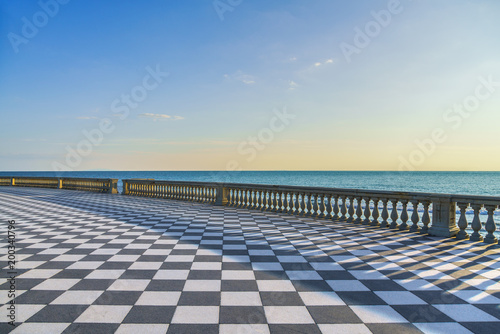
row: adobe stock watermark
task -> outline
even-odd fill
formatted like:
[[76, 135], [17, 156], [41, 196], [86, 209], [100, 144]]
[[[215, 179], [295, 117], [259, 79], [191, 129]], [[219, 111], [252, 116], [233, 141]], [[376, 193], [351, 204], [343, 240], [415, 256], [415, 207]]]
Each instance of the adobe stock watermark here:
[[221, 21], [224, 21], [224, 16], [226, 12], [233, 12], [236, 7], [240, 6], [243, 2], [243, 0], [213, 0], [212, 4], [218, 16]]
[[295, 114], [288, 112], [286, 107], [283, 107], [282, 110], [274, 109], [271, 117], [269, 120], [268, 125], [262, 128], [253, 135], [248, 136], [245, 140], [241, 141], [236, 148], [237, 153], [242, 157], [242, 160], [231, 159], [227, 162], [224, 171], [213, 171], [211, 177], [218, 182], [230, 182], [235, 176], [230, 172], [243, 171], [242, 164], [245, 163], [250, 163], [256, 159], [259, 153], [265, 150], [275, 139], [277, 134], [278, 134], [285, 130], [292, 122], [296, 118]]
[[61, 5], [67, 4], [70, 0], [41, 0], [37, 3], [40, 8], [40, 10], [34, 13], [30, 19], [24, 16], [21, 18], [22, 24], [20, 35], [13, 32], [8, 32], [7, 37], [15, 53], [19, 53], [19, 45], [26, 44], [31, 40], [36, 37], [39, 32], [39, 30], [47, 25], [51, 18], [54, 18], [58, 13]]
[[[105, 136], [110, 134], [116, 129], [116, 124], [109, 118], [104, 118], [99, 121], [98, 126], [90, 130], [84, 129], [82, 131], [83, 138], [75, 146], [66, 145], [65, 149], [66, 153], [62, 162], [58, 161], [51, 162], [53, 170], [57, 172], [62, 171], [72, 171], [82, 163], [84, 157], [88, 156], [93, 152], [94, 148], [101, 145]], [[110, 108], [114, 116], [118, 117], [119, 120], [125, 120], [129, 115], [131, 109], [135, 109], [148, 97], [148, 93], [156, 89], [170, 73], [164, 72], [160, 69], [160, 65], [156, 65], [155, 70], [148, 65], [145, 69], [147, 73], [143, 78], [141, 85], [137, 85], [132, 88], [129, 93], [124, 93], [118, 98], [111, 102]]]
[[359, 54], [370, 45], [372, 41], [380, 35], [383, 29], [389, 26], [392, 21], [393, 17], [401, 13], [404, 9], [400, 0], [389, 0], [385, 9], [378, 11], [371, 11], [372, 20], [368, 21], [362, 29], [357, 25], [354, 29], [355, 34], [352, 43], [341, 42], [339, 46], [342, 53], [348, 64], [351, 63], [353, 55]]
[[500, 86], [500, 82], [495, 81], [490, 74], [486, 79], [482, 76], [478, 78], [479, 83], [475, 88], [473, 93], [467, 96], [459, 103], [455, 104], [444, 112], [443, 116], [443, 120], [448, 128], [444, 127], [437, 127], [432, 130], [429, 137], [419, 140], [414, 141], [416, 147], [406, 156], [399, 155], [398, 159], [400, 163], [398, 169], [400, 171], [415, 171], [417, 167], [423, 164], [427, 158], [434, 154], [438, 146], [446, 142], [448, 138], [447, 132], [451, 130], [456, 130], [461, 127], [463, 121], [471, 116], [471, 113], [477, 111], [483, 102], [490, 98], [497, 90]]

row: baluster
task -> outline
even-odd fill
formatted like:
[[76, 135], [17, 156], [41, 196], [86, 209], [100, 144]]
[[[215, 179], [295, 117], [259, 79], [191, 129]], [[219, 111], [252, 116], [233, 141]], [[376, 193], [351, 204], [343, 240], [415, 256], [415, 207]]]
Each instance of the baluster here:
[[306, 198], [307, 198], [306, 204], [307, 212], [305, 212], [305, 216], [311, 216], [312, 214], [312, 207], [313, 201], [311, 193], [308, 193]]
[[243, 199], [241, 207], [243, 208], [247, 208], [248, 200], [248, 189], [244, 189], [243, 192]]
[[407, 230], [409, 229], [409, 225], [407, 223], [409, 217], [408, 215], [407, 208], [408, 200], [402, 200], [401, 202], [403, 207], [401, 217], [402, 222], [399, 227], [399, 230], [403, 230], [401, 231]]
[[309, 212], [309, 216], [313, 216], [314, 217], [318, 214], [319, 204], [319, 198], [318, 194], [312, 194], [310, 195], [309, 196], [309, 200], [311, 204], [311, 211]]
[[328, 219], [332, 220], [333, 218], [333, 217], [332, 213], [334, 209], [332, 204], [332, 200], [333, 196], [331, 194], [327, 194], [329, 195], [326, 195], [326, 215], [326, 219]]
[[287, 197], [288, 209], [288, 213], [291, 214], [295, 214], [294, 210], [295, 206], [295, 202], [294, 197], [295, 196], [294, 192], [290, 192]]
[[348, 197], [349, 201], [349, 205], [348, 212], [349, 218], [348, 216], [347, 222], [350, 223], [354, 221], [354, 215], [355, 211], [354, 206], [354, 197], [352, 196], [350, 196]]
[[347, 219], [346, 215], [347, 215], [346, 197], [347, 196], [340, 196], [338, 197], [342, 200], [341, 209], [341, 217], [337, 220], [340, 221], [346, 221]]
[[418, 208], [419, 202], [418, 200], [413, 200], [411, 201], [413, 208], [413, 212], [411, 218], [412, 223], [413, 223], [409, 230], [412, 232], [419, 232], [420, 228], [417, 223], [421, 220], [420, 219], [418, 212]]
[[422, 234], [427, 234], [429, 229], [430, 219], [429, 210], [430, 202], [428, 201], [423, 201], [422, 203], [424, 207], [424, 212], [422, 218], [422, 220], [423, 226], [420, 232]]
[[277, 212], [280, 213], [286, 212], [285, 197], [285, 192], [283, 191], [282, 190], [279, 194], [279, 207]]
[[495, 229], [496, 231], [496, 226], [494, 220], [494, 212], [498, 206], [494, 205], [485, 205], [485, 209], [487, 210], [488, 216], [485, 226], [485, 230], [488, 232], [484, 239], [485, 244], [486, 243], [498, 243], [498, 239], [494, 236]]
[[479, 232], [482, 228], [482, 224], [480, 220], [479, 213], [483, 205], [479, 204], [473, 204], [472, 207], [474, 211], [474, 217], [472, 222], [471, 227], [474, 231], [470, 237], [471, 242], [472, 241], [483, 241], [483, 237]]
[[328, 214], [328, 218], [334, 220], [339, 220], [339, 214], [340, 210], [338, 202], [339, 200], [339, 196], [337, 195], [329, 195], [328, 198], [328, 205], [327, 210]]
[[254, 209], [256, 201], [256, 193], [254, 189], [251, 189], [250, 192], [249, 209]]
[[256, 210], [260, 210], [262, 202], [262, 191], [260, 190], [256, 190], [256, 204], [255, 208]]
[[364, 214], [365, 218], [363, 222], [361, 223], [364, 225], [369, 225], [371, 224], [370, 215], [371, 217], [370, 202], [371, 199], [368, 197], [369, 198], [365, 198], [365, 207]]
[[278, 192], [276, 191], [274, 191], [272, 192], [273, 196], [272, 203], [272, 207], [271, 211], [276, 212], [278, 212]]
[[456, 238], [460, 240], [465, 239], [469, 239], [469, 235], [466, 231], [468, 224], [466, 217], [466, 210], [469, 205], [469, 203], [457, 203], [458, 208], [459, 206], [460, 212], [460, 217], [458, 222], [458, 226], [460, 230], [457, 235]]
[[362, 205], [361, 203], [362, 197], [357, 197], [356, 200], [357, 205], [356, 208], [356, 218], [354, 221], [355, 224], [359, 224], [362, 222], [362, 218], [361, 217], [363, 212], [362, 211]]
[[325, 202], [325, 197], [327, 197], [323, 194], [317, 194], [316, 197], [316, 208], [317, 206], [316, 214], [318, 218], [325, 218], [325, 211], [326, 207]]
[[261, 208], [261, 211], [265, 211], [267, 210], [268, 200], [268, 194], [270, 198], [270, 196], [268, 190], [264, 190], [262, 193], [263, 200], [262, 204], [263, 204]]
[[372, 220], [370, 225], [373, 226], [378, 226], [380, 225], [380, 221], [379, 223], [378, 219], [380, 215], [378, 207], [379, 199], [377, 198], [373, 198], [374, 208], [372, 211], [372, 214], [373, 220]]
[[391, 219], [392, 221], [389, 227], [389, 228], [394, 229], [398, 228], [398, 224], [397, 221], [399, 216], [397, 210], [397, 206], [398, 200], [395, 200], [391, 199], [392, 206]]
[[305, 193], [301, 193], [300, 208], [301, 209], [300, 216], [304, 217], [306, 213], [306, 204]]

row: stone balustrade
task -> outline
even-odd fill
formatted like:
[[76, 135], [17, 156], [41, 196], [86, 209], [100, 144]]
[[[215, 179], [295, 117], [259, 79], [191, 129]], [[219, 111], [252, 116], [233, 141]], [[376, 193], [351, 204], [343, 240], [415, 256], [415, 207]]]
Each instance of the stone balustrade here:
[[[313, 218], [344, 222], [446, 237], [453, 237], [494, 244], [498, 243], [498, 236], [494, 213], [498, 215], [500, 207], [500, 197], [427, 193], [382, 191], [351, 189], [248, 184], [171, 181], [163, 181], [151, 179], [123, 179], [123, 194], [128, 195], [198, 202], [231, 207], [273, 212]], [[2, 177], [0, 181], [0, 185], [45, 187], [113, 193], [117, 193], [117, 179], [50, 178], [34, 177]]]
[[[7, 185], [25, 187], [35, 187], [52, 188], [76, 190], [110, 193], [118, 193], [117, 186], [118, 179], [108, 179], [86, 178], [67, 178], [45, 177], [2, 177], [0, 180], [0, 185]], [[9, 180], [9, 182], [5, 182], [4, 180]]]

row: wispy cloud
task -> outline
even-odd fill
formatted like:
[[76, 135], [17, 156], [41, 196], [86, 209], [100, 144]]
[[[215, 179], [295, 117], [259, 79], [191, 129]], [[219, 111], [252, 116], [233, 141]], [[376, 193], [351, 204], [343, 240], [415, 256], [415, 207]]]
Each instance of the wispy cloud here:
[[290, 80], [288, 83], [288, 90], [294, 90], [298, 87], [300, 86], [295, 82], [296, 81]]
[[163, 114], [145, 113], [139, 114], [140, 117], [154, 118], [154, 121], [161, 120], [183, 120], [184, 118], [185, 117], [174, 115], [174, 116]]
[[332, 58], [322, 61], [317, 62], [313, 65], [316, 67], [318, 67], [329, 64], [333, 64], [337, 61], [335, 59]]
[[232, 80], [239, 81], [247, 85], [252, 85], [256, 83], [255, 78], [254, 76], [243, 73], [241, 70], [239, 70], [234, 73], [230, 75], [225, 73], [224, 78], [231, 81]]
[[77, 117], [76, 118], [76, 119], [83, 120], [99, 119], [98, 117], [92, 116], [79, 116]]

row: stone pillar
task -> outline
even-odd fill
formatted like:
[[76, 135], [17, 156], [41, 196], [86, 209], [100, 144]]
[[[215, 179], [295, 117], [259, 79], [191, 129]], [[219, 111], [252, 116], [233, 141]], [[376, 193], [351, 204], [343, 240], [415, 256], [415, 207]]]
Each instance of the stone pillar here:
[[11, 178], [11, 186], [15, 186], [15, 178]]
[[122, 195], [128, 195], [130, 192], [130, 184], [125, 180], [123, 180], [123, 186]]
[[456, 224], [456, 202], [451, 202], [450, 199], [442, 198], [444, 199], [437, 199], [433, 200], [432, 209], [432, 221], [431, 226], [428, 231], [428, 234], [434, 236], [451, 237], [456, 235], [460, 231]]
[[222, 185], [217, 185], [216, 188], [216, 198], [215, 205], [222, 206], [223, 206], [227, 205], [228, 201], [229, 189], [225, 187]]
[[59, 178], [58, 180], [57, 178], [57, 187], [58, 189], [62, 189], [63, 187], [63, 179]]
[[117, 194], [118, 193], [117, 186], [118, 179], [109, 179], [109, 184], [108, 193], [115, 194]]

